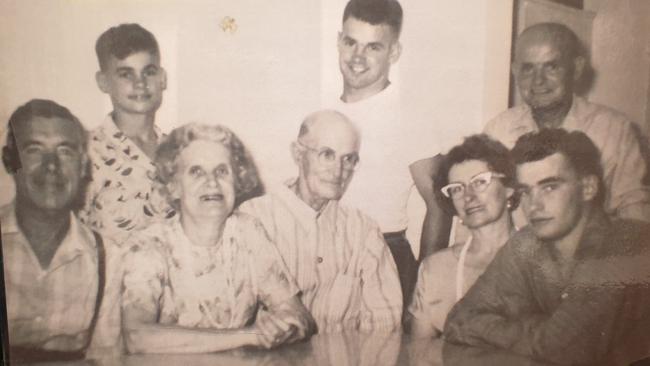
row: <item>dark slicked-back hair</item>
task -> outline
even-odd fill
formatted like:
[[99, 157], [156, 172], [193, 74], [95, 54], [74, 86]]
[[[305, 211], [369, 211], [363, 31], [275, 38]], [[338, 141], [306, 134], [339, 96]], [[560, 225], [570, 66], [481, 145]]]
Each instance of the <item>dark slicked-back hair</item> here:
[[402, 8], [398, 1], [394, 0], [350, 0], [347, 4], [344, 10], [342, 21], [345, 22], [349, 17], [353, 17], [357, 19], [373, 25], [385, 24], [390, 26], [395, 33], [396, 37], [400, 36], [402, 26], [403, 14]]
[[10, 117], [8, 125], [6, 145], [2, 151], [2, 157], [3, 163], [8, 173], [13, 174], [21, 167], [15, 135], [14, 129], [32, 119], [36, 117], [51, 118], [61, 118], [73, 122], [80, 134], [82, 151], [85, 155], [87, 151], [87, 135], [86, 131], [78, 118], [71, 113], [67, 108], [62, 106], [51, 100], [39, 99], [33, 99], [25, 104], [17, 108]]
[[[451, 199], [446, 197], [441, 193], [441, 189], [449, 183], [449, 172], [453, 166], [467, 161], [474, 160], [485, 162], [491, 171], [503, 174], [505, 177], [501, 178], [501, 182], [507, 187], [515, 188], [516, 182], [516, 168], [514, 163], [507, 148], [499, 142], [491, 138], [484, 134], [477, 134], [465, 138], [463, 143], [452, 148], [443, 158], [438, 173], [434, 178], [434, 189], [439, 201], [444, 209], [451, 214], [457, 213]], [[518, 206], [519, 200], [519, 196], [515, 191], [509, 200], [509, 210], [513, 210]]]
[[156, 56], [160, 56], [158, 44], [153, 34], [138, 24], [122, 24], [118, 26], [112, 27], [100, 35], [96, 42], [95, 48], [99, 64], [102, 71], [106, 69], [108, 61], [111, 55], [121, 60], [136, 52], [146, 51]]
[[569, 132], [563, 129], [555, 128], [550, 129], [543, 129], [538, 132], [534, 132], [528, 133], [520, 137], [517, 141], [511, 152], [516, 165], [543, 160], [553, 154], [558, 153], [562, 154], [567, 160], [579, 177], [585, 177], [591, 175], [596, 176], [598, 181], [598, 190], [597, 194], [594, 198], [593, 202], [601, 207], [604, 203], [606, 191], [604, 186], [603, 169], [601, 163], [601, 155], [599, 150], [590, 138], [582, 132], [578, 131], [573, 131]]

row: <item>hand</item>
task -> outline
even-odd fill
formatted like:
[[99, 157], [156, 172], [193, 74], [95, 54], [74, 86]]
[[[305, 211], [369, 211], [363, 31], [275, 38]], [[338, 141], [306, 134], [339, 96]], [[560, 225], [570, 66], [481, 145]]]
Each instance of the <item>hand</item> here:
[[254, 326], [258, 331], [258, 340], [261, 346], [268, 349], [275, 347], [283, 343], [293, 336], [297, 332], [297, 327], [285, 321], [276, 315], [264, 310], [259, 310], [258, 312], [256, 321]]

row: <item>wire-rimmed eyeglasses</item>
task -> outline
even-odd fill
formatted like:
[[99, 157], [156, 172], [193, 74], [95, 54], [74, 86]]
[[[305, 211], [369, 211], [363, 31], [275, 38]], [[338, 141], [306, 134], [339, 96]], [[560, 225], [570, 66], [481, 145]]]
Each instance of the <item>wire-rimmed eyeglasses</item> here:
[[[328, 147], [322, 147], [319, 149], [308, 146], [303, 143], [299, 141], [296, 141], [297, 144], [306, 149], [317, 153], [319, 163], [325, 166], [332, 166], [336, 164], [337, 158], [337, 153], [332, 149]], [[358, 168], [360, 160], [358, 152], [351, 153], [339, 156], [338, 159], [340, 159], [342, 168], [345, 170], [355, 170]]]

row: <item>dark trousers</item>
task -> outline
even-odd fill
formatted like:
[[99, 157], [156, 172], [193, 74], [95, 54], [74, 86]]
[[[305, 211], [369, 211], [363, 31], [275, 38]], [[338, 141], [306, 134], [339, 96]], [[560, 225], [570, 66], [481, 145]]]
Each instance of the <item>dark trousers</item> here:
[[390, 233], [384, 233], [384, 238], [390, 250], [396, 264], [403, 296], [404, 314], [410, 304], [413, 292], [414, 291], [418, 272], [418, 264], [414, 256], [409, 243], [405, 235], [405, 231]]

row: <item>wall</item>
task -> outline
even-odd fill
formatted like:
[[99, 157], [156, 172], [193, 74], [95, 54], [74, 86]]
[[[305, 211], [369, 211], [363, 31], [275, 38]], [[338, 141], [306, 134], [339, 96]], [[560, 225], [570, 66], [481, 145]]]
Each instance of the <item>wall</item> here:
[[[226, 124], [238, 133], [253, 152], [266, 182], [278, 182], [296, 173], [287, 148], [303, 116], [319, 107], [322, 94], [340, 91], [340, 79], [336, 57], [336, 37], [345, 0], [298, 1], [290, 0], [261, 1], [247, 0], [192, 1], [148, 0], [71, 0], [33, 1], [3, 0], [0, 4], [0, 94], [0, 130], [4, 131], [6, 121], [14, 109], [33, 97], [49, 98], [69, 107], [90, 128], [96, 126], [110, 110], [110, 100], [96, 88], [94, 77], [97, 66], [93, 45], [99, 34], [111, 26], [124, 22], [139, 22], [157, 36], [161, 47], [163, 66], [168, 70], [169, 82], [157, 120], [164, 131], [188, 121]], [[497, 5], [487, 1], [403, 0], [406, 15], [402, 41], [404, 52], [393, 73], [393, 80], [423, 105], [423, 111], [445, 131], [479, 131], [484, 121], [506, 108], [512, 1], [500, 1]], [[0, 176], [0, 203], [7, 202], [14, 193], [10, 178], [3, 172]], [[233, 34], [222, 31], [219, 24], [226, 15], [234, 18], [238, 28]]]
[[597, 73], [590, 99], [613, 107], [627, 114], [633, 121], [637, 123], [646, 136], [650, 136], [650, 20], [650, 2], [645, 0], [601, 0], [593, 2], [584, 3], [598, 12], [593, 25], [592, 62]]

